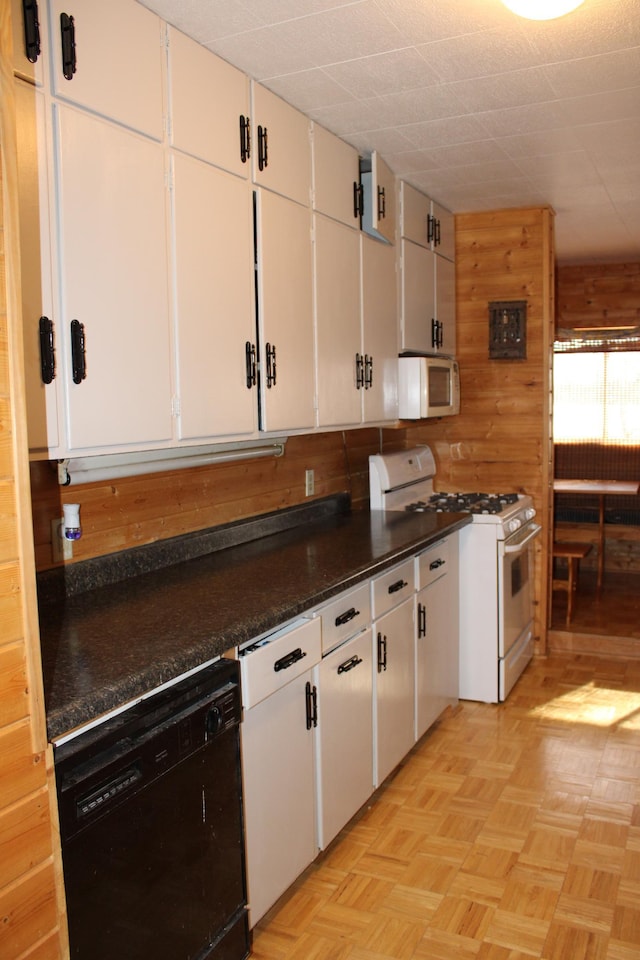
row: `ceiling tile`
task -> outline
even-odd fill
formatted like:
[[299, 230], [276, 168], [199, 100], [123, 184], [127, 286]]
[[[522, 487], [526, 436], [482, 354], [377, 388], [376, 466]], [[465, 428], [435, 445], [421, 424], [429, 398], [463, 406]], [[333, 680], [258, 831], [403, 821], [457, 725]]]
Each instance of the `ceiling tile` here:
[[363, 58], [354, 59], [329, 65], [324, 68], [328, 75], [351, 92], [354, 97], [364, 99], [377, 95], [388, 95], [427, 86], [435, 85], [438, 81], [438, 77], [417, 51], [411, 47], [405, 48]]

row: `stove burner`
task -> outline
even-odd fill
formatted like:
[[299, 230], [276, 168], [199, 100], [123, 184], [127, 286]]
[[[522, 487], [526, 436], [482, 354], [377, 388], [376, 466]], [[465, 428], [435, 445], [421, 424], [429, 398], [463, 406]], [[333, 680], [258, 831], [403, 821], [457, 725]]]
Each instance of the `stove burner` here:
[[408, 505], [406, 510], [416, 512], [468, 512], [478, 514], [500, 514], [505, 506], [517, 502], [520, 496], [516, 493], [496, 494], [480, 493], [435, 493], [426, 501], [419, 500]]

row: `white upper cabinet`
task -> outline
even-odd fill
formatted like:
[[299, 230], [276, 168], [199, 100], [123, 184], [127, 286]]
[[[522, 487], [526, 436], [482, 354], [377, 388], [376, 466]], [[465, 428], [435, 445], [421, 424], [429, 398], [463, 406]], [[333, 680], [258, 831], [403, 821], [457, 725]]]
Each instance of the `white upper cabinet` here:
[[306, 116], [258, 83], [253, 82], [251, 86], [252, 91], [251, 148], [252, 172], [254, 183], [280, 194], [306, 206], [310, 205], [311, 187], [311, 160], [310, 121]]
[[27, 419], [29, 445], [31, 452], [45, 454], [50, 450], [55, 454], [59, 444], [58, 419], [58, 385], [64, 373], [61, 367], [60, 333], [53, 304], [47, 164], [38, 161], [46, 156], [44, 115], [45, 107], [42, 90], [18, 78], [15, 82], [16, 100], [17, 162], [20, 234], [23, 330]]
[[250, 174], [251, 128], [249, 114], [249, 81], [247, 76], [174, 28], [168, 27], [169, 70], [168, 78], [170, 113], [169, 133], [171, 145], [178, 149], [248, 179]]
[[58, 210], [58, 236], [60, 259], [60, 307], [58, 313], [58, 341], [63, 342], [66, 355], [66, 411], [69, 452], [127, 448], [131, 445], [163, 444], [172, 436], [166, 211], [166, 184], [163, 153], [161, 145], [87, 113], [59, 103], [55, 108], [56, 118]]
[[177, 392], [178, 402], [178, 435], [180, 440], [200, 440], [211, 437], [250, 434], [257, 430], [257, 390], [251, 376], [255, 344], [252, 194], [248, 183], [193, 158], [176, 153], [173, 158], [173, 228], [175, 275]]
[[395, 175], [378, 153], [374, 150], [369, 161], [361, 161], [361, 180], [363, 188], [363, 206], [362, 229], [373, 236], [391, 243], [395, 241], [396, 216], [395, 212], [396, 196]]
[[358, 150], [314, 122], [312, 126], [313, 189], [313, 209], [356, 229], [360, 227], [361, 196]]
[[134, 0], [49, 0], [53, 91], [55, 95], [159, 140], [163, 138], [163, 91], [162, 72], [164, 27], [159, 18]]
[[259, 190], [257, 194], [257, 260], [259, 335], [258, 353], [260, 386], [260, 426], [264, 431], [311, 428], [315, 425], [315, 408], [313, 302], [311, 224], [311, 210], [267, 190]]
[[341, 223], [316, 214], [314, 218], [315, 309], [318, 399], [318, 426], [334, 426], [360, 423], [362, 415], [362, 394], [364, 390], [365, 365], [362, 349], [360, 315], [360, 256], [359, 233]]
[[365, 363], [365, 388], [362, 392], [363, 408], [363, 422], [370, 423], [396, 420], [398, 415], [398, 339], [395, 248], [361, 234], [362, 320], [362, 351]]
[[441, 256], [451, 261], [455, 261], [455, 232], [454, 215], [431, 200], [431, 212], [430, 237], [433, 250]]
[[423, 247], [430, 247], [429, 232], [429, 220], [431, 213], [431, 202], [429, 198], [406, 182], [401, 180], [399, 188], [400, 210], [400, 236], [405, 238]]
[[[453, 216], [407, 183], [402, 182], [399, 189], [401, 246], [400, 253], [401, 309], [400, 332], [400, 350], [432, 354], [439, 353], [449, 356], [455, 356], [456, 346], [454, 236]], [[443, 250], [452, 254], [450, 258], [441, 255]]]

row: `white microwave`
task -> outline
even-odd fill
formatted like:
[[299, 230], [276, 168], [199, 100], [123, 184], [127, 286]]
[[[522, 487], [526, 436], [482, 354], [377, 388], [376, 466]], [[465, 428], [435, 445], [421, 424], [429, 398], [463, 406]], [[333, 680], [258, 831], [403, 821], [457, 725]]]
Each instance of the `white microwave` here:
[[438, 417], [458, 414], [460, 409], [460, 395], [459, 370], [457, 362], [451, 358], [436, 356], [400, 356], [399, 361], [399, 419], [417, 419]]

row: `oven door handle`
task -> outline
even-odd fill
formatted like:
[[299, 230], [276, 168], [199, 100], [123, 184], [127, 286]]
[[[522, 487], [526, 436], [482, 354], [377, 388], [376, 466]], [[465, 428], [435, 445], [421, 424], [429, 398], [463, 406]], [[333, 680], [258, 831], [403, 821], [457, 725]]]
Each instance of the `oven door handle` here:
[[510, 555], [520, 553], [540, 534], [542, 527], [535, 523], [529, 523], [523, 531], [518, 535], [504, 542], [504, 555]]

